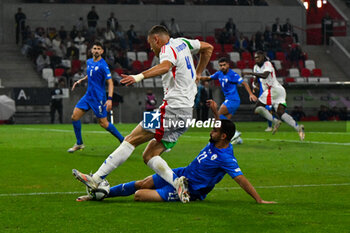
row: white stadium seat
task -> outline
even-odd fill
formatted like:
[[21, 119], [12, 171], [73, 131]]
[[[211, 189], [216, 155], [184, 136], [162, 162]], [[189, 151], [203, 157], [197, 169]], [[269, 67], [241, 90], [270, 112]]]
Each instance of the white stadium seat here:
[[277, 71], [278, 70], [282, 69], [281, 61], [279, 60], [272, 60], [271, 62], [273, 63]]
[[51, 77], [54, 77], [53, 73], [53, 69], [49, 68], [44, 68], [42, 71], [42, 78], [46, 80], [47, 80]]
[[[243, 72], [253, 72], [253, 70], [249, 68], [246, 68], [241, 71]], [[252, 78], [254, 76], [250, 75], [247, 75], [244, 77], [248, 78]]]
[[242, 72], [241, 69], [237, 68], [233, 68], [235, 69], [231, 69], [238, 74], [240, 76], [242, 76]]
[[320, 77], [319, 80], [320, 83], [329, 83], [330, 81], [329, 77]]
[[147, 79], [143, 79], [143, 87], [149, 88], [153, 88], [154, 86], [154, 78], [149, 78]]
[[305, 68], [309, 69], [310, 71], [316, 68], [314, 60], [306, 60], [305, 63]]
[[284, 83], [284, 78], [280, 77], [277, 78], [277, 79], [280, 84], [283, 85]]
[[138, 51], [140, 52], [137, 52], [137, 60], [141, 62], [147, 61], [148, 60], [148, 56], [146, 52], [142, 51]]
[[298, 83], [305, 83], [306, 81], [306, 79], [302, 77], [299, 77], [295, 78], [295, 81]]
[[127, 58], [130, 60], [135, 61], [136, 59], [136, 53], [131, 51], [128, 51], [127, 54]]
[[296, 68], [293, 68], [289, 69], [289, 76], [292, 77], [300, 77], [300, 73], [298, 69]]
[[211, 61], [213, 69], [218, 70], [220, 70], [219, 63], [218, 65], [218, 60], [213, 60], [215, 61]]
[[316, 77], [309, 77], [308, 80], [309, 83], [318, 83], [318, 78]]
[[237, 52], [231, 52], [229, 53], [230, 59], [231, 61], [235, 63], [237, 63], [237, 61], [240, 61], [240, 54]]
[[67, 68], [71, 68], [71, 61], [67, 59], [63, 59], [65, 60], [62, 60], [62, 65]]
[[162, 80], [160, 76], [158, 77], [156, 77], [154, 78], [155, 82], [155, 86], [158, 87], [162, 87], [163, 83], [162, 85]]

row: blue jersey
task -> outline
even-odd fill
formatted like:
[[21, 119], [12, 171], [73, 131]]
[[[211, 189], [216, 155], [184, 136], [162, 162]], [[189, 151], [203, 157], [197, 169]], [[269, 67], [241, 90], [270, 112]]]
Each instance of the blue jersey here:
[[202, 196], [201, 200], [205, 198], [206, 194], [210, 192], [218, 182], [220, 182], [227, 172], [232, 178], [243, 174], [237, 163], [237, 161], [233, 153], [233, 148], [231, 144], [226, 148], [220, 149], [215, 147], [213, 143], [208, 143], [206, 147], [202, 149], [198, 156], [186, 167], [185, 166], [183, 175], [189, 180], [190, 192], [194, 191], [198, 194]]
[[222, 71], [218, 71], [214, 74], [209, 77], [214, 80], [219, 80], [220, 83], [225, 97], [225, 99], [232, 100], [236, 100], [240, 101], [240, 98], [237, 89], [237, 84], [242, 84], [243, 80], [237, 73], [230, 69], [229, 69], [227, 73], [225, 75]]
[[106, 94], [105, 85], [106, 80], [111, 79], [111, 74], [109, 68], [107, 64], [103, 58], [96, 62], [94, 62], [92, 58], [87, 60], [87, 66], [88, 84], [88, 88], [85, 96], [92, 97], [93, 99], [104, 100], [103, 102], [105, 102], [106, 98]]

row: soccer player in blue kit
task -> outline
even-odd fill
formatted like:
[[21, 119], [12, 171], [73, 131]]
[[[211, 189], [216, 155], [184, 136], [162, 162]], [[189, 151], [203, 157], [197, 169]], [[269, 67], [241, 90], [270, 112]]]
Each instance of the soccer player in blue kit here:
[[[276, 203], [272, 201], [266, 201], [261, 198], [252, 185], [244, 175], [239, 167], [233, 152], [233, 148], [230, 141], [235, 132], [235, 126], [233, 122], [226, 119], [222, 119], [220, 128], [213, 128], [210, 134], [210, 141], [200, 152], [197, 156], [187, 167], [177, 168], [173, 170], [178, 176], [184, 176], [187, 178], [190, 197], [190, 201], [199, 200], [204, 200], [209, 192], [213, 189], [218, 182], [220, 182], [226, 173], [230, 175], [248, 194], [254, 198], [257, 203], [268, 204]], [[180, 200], [174, 187], [161, 178], [159, 175], [155, 174], [142, 180], [129, 182], [124, 184], [117, 185], [111, 188], [107, 198], [122, 196], [127, 196], [135, 194], [134, 200], [147, 202], [152, 201], [163, 201], [167, 202], [178, 201]], [[213, 111], [216, 119], [218, 119], [217, 105], [214, 101], [209, 100], [210, 107]], [[77, 198], [77, 201], [82, 201], [93, 200], [92, 196], [86, 195]]]
[[[201, 76], [196, 78], [199, 80], [219, 80], [223, 92], [225, 97], [225, 100], [221, 106], [219, 110], [220, 119], [229, 119], [233, 116], [240, 105], [240, 98], [237, 89], [237, 84], [242, 84], [245, 88], [249, 95], [250, 101], [256, 102], [257, 98], [252, 92], [248, 84], [235, 72], [229, 68], [229, 62], [227, 58], [223, 57], [218, 60], [220, 70], [214, 74], [210, 76]], [[240, 138], [240, 132], [237, 131], [234, 136], [232, 142], [234, 144], [241, 143], [242, 141]]]
[[[101, 42], [95, 42], [92, 47], [91, 51], [93, 58], [87, 60], [87, 75], [73, 84], [72, 91], [75, 89], [76, 85], [87, 79], [88, 81], [88, 88], [86, 93], [79, 101], [75, 107], [71, 118], [77, 142], [72, 148], [68, 149], [68, 152], [72, 153], [76, 151], [84, 148], [84, 146], [81, 134], [81, 118], [88, 110], [92, 109], [99, 122], [100, 126], [107, 130], [121, 142], [125, 139], [119, 132], [114, 125], [108, 122], [107, 117], [107, 112], [111, 110], [112, 106], [112, 99], [114, 86], [111, 78], [111, 74], [107, 64], [102, 57], [104, 51]], [[106, 101], [105, 82], [108, 84], [108, 98]]]

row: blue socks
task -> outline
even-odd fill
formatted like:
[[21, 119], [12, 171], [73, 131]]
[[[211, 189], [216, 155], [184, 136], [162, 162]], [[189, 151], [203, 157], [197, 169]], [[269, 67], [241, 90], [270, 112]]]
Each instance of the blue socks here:
[[77, 141], [77, 145], [79, 145], [83, 144], [81, 133], [81, 121], [79, 120], [77, 121], [72, 121], [73, 126], [75, 134]]
[[113, 135], [121, 142], [123, 142], [124, 138], [119, 132], [113, 124], [109, 123], [108, 127], [105, 129], [108, 131]]
[[268, 121], [270, 120], [266, 121], [268, 122], [268, 127], [272, 127], [272, 121]]
[[111, 188], [108, 197], [124, 196], [128, 196], [134, 194], [136, 191], [135, 185], [135, 181], [132, 181], [132, 182], [121, 184], [118, 185]]

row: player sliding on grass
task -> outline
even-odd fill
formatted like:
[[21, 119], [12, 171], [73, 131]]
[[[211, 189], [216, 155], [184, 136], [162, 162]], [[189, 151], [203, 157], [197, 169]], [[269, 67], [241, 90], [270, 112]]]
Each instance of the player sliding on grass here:
[[[186, 167], [175, 168], [173, 171], [178, 176], [184, 176], [188, 178], [188, 185], [191, 201], [198, 200], [204, 200], [207, 195], [215, 186], [219, 182], [220, 182], [226, 173], [230, 175], [248, 194], [254, 198], [257, 203], [268, 204], [276, 203], [275, 202], [263, 200], [256, 191], [252, 185], [244, 175], [238, 165], [233, 152], [233, 148], [230, 141], [235, 132], [235, 127], [234, 123], [225, 119], [221, 121], [221, 128], [213, 128], [210, 134], [210, 142], [206, 145], [192, 162]], [[129, 182], [130, 183], [120, 184], [111, 188], [107, 198], [122, 196], [127, 196], [135, 194], [134, 201], [165, 201], [169, 202], [174, 201], [180, 201], [175, 188], [163, 180], [157, 173], [142, 180]], [[209, 100], [210, 106], [218, 120], [217, 104], [213, 101]], [[93, 200], [92, 196], [86, 195], [77, 198], [77, 201], [82, 201]]]
[[[165, 151], [172, 148], [176, 144], [178, 137], [185, 132], [188, 128], [172, 124], [168, 127], [164, 127], [164, 122], [170, 120], [178, 122], [183, 121], [185, 122], [192, 119], [192, 109], [197, 89], [195, 82], [197, 75], [201, 74], [208, 62], [212, 52], [213, 48], [210, 44], [196, 40], [190, 40], [183, 38], [174, 39], [170, 37], [166, 28], [158, 25], [151, 28], [148, 34], [148, 42], [155, 54], [160, 60], [160, 64], [153, 67], [137, 75], [122, 75], [121, 83], [127, 85], [131, 85], [144, 79], [162, 75], [162, 79], [164, 91], [164, 101], [154, 118], [160, 117], [160, 129], [148, 129], [142, 122], [126, 137], [124, 141], [104, 162], [98, 170], [92, 176], [81, 173], [73, 168], [73, 175], [79, 180], [92, 189], [96, 189], [99, 183], [111, 172], [127, 160], [137, 146], [149, 141], [149, 143], [143, 153], [144, 162], [173, 187], [177, 190], [180, 200], [185, 203], [189, 201], [189, 197], [185, 177], [177, 175], [160, 156]], [[196, 53], [200, 53], [200, 59], [196, 69], [194, 68], [192, 54]]]
[[[254, 67], [254, 72], [242, 72], [243, 76], [246, 75], [252, 75], [260, 79], [264, 90], [259, 99], [256, 105], [255, 112], [257, 114], [259, 114], [268, 120], [274, 122], [274, 127], [271, 133], [275, 134], [282, 122], [282, 120], [295, 129], [299, 133], [300, 140], [304, 140], [305, 136], [304, 129], [304, 125], [298, 125], [295, 121], [289, 114], [285, 112], [286, 106], [286, 93], [283, 87], [276, 78], [275, 71], [272, 64], [266, 57], [263, 51], [256, 51], [254, 58], [256, 63]], [[267, 105], [272, 105], [279, 119], [273, 119], [272, 114], [264, 107]]]
[[[91, 50], [93, 57], [87, 61], [87, 75], [83, 78], [75, 82], [72, 87], [72, 91], [75, 89], [76, 85], [87, 79], [88, 81], [88, 88], [86, 93], [79, 101], [75, 107], [71, 118], [77, 142], [72, 148], [68, 149], [68, 152], [72, 153], [76, 151], [84, 148], [84, 146], [81, 134], [81, 117], [91, 108], [98, 119], [99, 124], [117, 138], [121, 143], [124, 139], [124, 138], [115, 127], [115, 126], [107, 121], [107, 110], [108, 112], [112, 109], [113, 83], [110, 71], [107, 64], [103, 58], [101, 57], [104, 51], [101, 43], [95, 42]], [[105, 82], [107, 81], [108, 85], [108, 99], [106, 102]]]
[[[225, 100], [221, 106], [219, 110], [220, 119], [231, 119], [240, 105], [240, 98], [237, 89], [237, 84], [242, 84], [245, 88], [249, 95], [250, 101], [256, 102], [257, 98], [252, 92], [248, 84], [235, 72], [229, 68], [229, 62], [227, 58], [223, 57], [218, 60], [220, 70], [214, 74], [210, 76], [200, 76], [196, 78], [199, 80], [219, 80], [223, 92], [225, 97]], [[237, 131], [232, 139], [231, 143], [235, 144], [242, 143], [242, 139], [240, 137], [241, 133]]]

